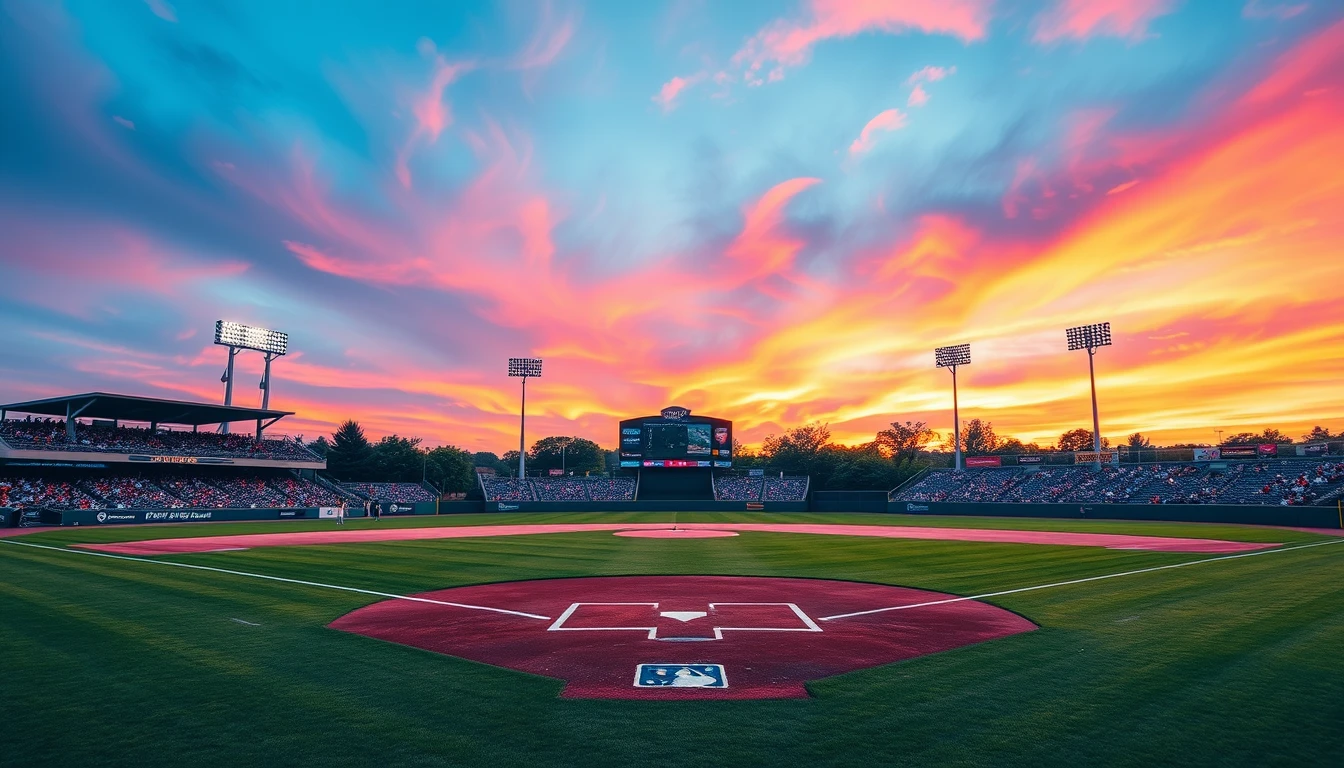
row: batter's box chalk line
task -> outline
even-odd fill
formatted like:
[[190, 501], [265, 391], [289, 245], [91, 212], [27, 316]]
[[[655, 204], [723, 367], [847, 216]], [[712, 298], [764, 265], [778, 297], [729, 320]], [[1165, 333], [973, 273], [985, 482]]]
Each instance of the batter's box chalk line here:
[[574, 602], [547, 629], [547, 631], [566, 632], [601, 631], [646, 631], [648, 639], [678, 642], [717, 640], [723, 640], [723, 632], [822, 632], [821, 627], [796, 604], [791, 602], [728, 602], [708, 603], [709, 611], [660, 611], [658, 615], [684, 623], [707, 617], [713, 612], [723, 607], [768, 606], [787, 607], [803, 626], [783, 627], [757, 626], [753, 627], [712, 626], [713, 637], [658, 637], [658, 626], [565, 626], [583, 606], [645, 606], [657, 611], [659, 602]]

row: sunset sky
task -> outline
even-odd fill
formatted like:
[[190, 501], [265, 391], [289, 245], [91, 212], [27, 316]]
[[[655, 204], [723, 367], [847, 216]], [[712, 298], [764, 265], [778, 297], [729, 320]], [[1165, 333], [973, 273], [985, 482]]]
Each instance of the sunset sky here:
[[[312, 438], [353, 417], [374, 437], [393, 433], [499, 453], [517, 446], [518, 384], [505, 376], [508, 356], [544, 357], [544, 377], [528, 384], [529, 438], [574, 433], [614, 447], [617, 420], [675, 404], [731, 420], [746, 444], [810, 421], [828, 422], [840, 442], [862, 443], [892, 420], [924, 419], [946, 434], [952, 424], [950, 376], [932, 366], [934, 346], [970, 342], [975, 362], [961, 371], [961, 417], [991, 420], [1000, 434], [1049, 445], [1063, 430], [1090, 425], [1086, 354], [1065, 351], [1066, 326], [1110, 320], [1116, 343], [1097, 355], [1102, 433], [1114, 440], [1139, 430], [1165, 441], [1214, 442], [1214, 431], [1344, 429], [1344, 5], [1336, 0], [789, 0], [777, 2], [291, 2], [284, 0], [0, 0], [0, 324], [0, 401], [96, 390], [218, 402], [226, 353], [210, 343], [217, 318], [288, 331], [292, 353], [276, 363], [271, 406], [298, 412], [278, 429]], [[241, 354], [235, 403], [259, 405], [260, 354]]]

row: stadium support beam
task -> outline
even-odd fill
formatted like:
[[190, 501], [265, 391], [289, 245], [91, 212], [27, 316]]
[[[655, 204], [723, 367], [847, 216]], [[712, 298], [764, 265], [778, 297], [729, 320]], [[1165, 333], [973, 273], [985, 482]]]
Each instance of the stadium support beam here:
[[1093, 464], [1098, 471], [1101, 467], [1101, 437], [1099, 431], [1099, 414], [1097, 402], [1094, 358], [1097, 348], [1112, 345], [1110, 322], [1105, 322], [1066, 329], [1066, 337], [1069, 351], [1075, 351], [1085, 349], [1088, 353], [1093, 423], [1094, 453], [1096, 460]]
[[936, 367], [949, 369], [952, 376], [953, 392], [955, 469], [959, 471], [963, 468], [963, 460], [960, 433], [959, 410], [957, 384], [957, 367], [961, 365], [969, 365], [971, 361], [970, 348], [969, 344], [958, 345], [935, 348], [935, 359]]

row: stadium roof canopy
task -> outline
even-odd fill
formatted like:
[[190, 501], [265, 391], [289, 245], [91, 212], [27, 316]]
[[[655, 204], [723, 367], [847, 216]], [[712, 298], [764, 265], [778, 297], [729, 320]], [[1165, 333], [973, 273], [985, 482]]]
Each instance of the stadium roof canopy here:
[[76, 417], [162, 424], [200, 426], [230, 422], [263, 420], [273, 422], [294, 412], [142, 397], [98, 392], [89, 393], [0, 405], [0, 413], [22, 413], [71, 419]]

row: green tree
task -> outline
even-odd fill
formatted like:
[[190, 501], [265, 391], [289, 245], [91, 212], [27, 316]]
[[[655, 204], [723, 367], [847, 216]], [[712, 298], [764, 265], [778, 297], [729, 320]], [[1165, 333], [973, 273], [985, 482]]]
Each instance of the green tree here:
[[442, 446], [429, 450], [426, 455], [427, 465], [427, 479], [444, 493], [465, 493], [472, 490], [476, 483], [475, 462], [472, 454], [453, 446]]
[[[1091, 451], [1094, 447], [1092, 430], [1079, 428], [1063, 433], [1057, 443], [1057, 449], [1064, 452], [1081, 451]], [[1101, 442], [1102, 448], [1108, 448], [1110, 444], [1108, 439], [1103, 437]]]
[[890, 428], [878, 432], [874, 441], [884, 453], [896, 462], [915, 460], [920, 452], [926, 449], [931, 442], [938, 438], [938, 434], [930, 428], [925, 421], [908, 421], [902, 422], [892, 422]]
[[1032, 451], [1017, 438], [1007, 438], [1000, 440], [993, 453], [1004, 455], [1014, 455], [1028, 453]]
[[373, 449], [358, 423], [352, 420], [347, 420], [341, 424], [333, 436], [327, 455], [327, 468], [333, 475], [344, 481], [363, 481], [371, 479], [373, 456]]
[[804, 426], [796, 427], [785, 432], [783, 436], [768, 436], [763, 440], [761, 454], [765, 457], [767, 466], [779, 469], [789, 474], [803, 474], [818, 475], [823, 468], [823, 449], [830, 445], [830, 432], [827, 424], [814, 422]]
[[1146, 450], [1152, 449], [1153, 445], [1150, 439], [1138, 432], [1128, 435], [1127, 442], [1127, 446], [1131, 451]]
[[993, 428], [992, 423], [983, 421], [977, 418], [966, 422], [961, 431], [962, 450], [964, 454], [975, 455], [981, 455], [993, 453], [999, 445], [999, 439]]
[[544, 472], [553, 469], [560, 469], [580, 475], [590, 472], [602, 472], [605, 468], [605, 453], [601, 447], [591, 440], [559, 436], [544, 437], [535, 443], [529, 452], [528, 463], [529, 468]]
[[1302, 442], [1308, 443], [1317, 442], [1322, 442], [1336, 440], [1340, 440], [1344, 435], [1332, 433], [1329, 429], [1319, 426], [1314, 426], [1313, 429], [1302, 437]]
[[1285, 433], [1277, 429], [1271, 428], [1266, 428], [1259, 437], [1260, 441], [1267, 444], [1288, 444], [1293, 442], [1292, 438]]
[[320, 457], [327, 457], [331, 445], [325, 436], [320, 436], [307, 444], [306, 447]]
[[418, 482], [428, 474], [425, 452], [419, 448], [421, 438], [405, 438], [395, 435], [390, 435], [383, 438], [373, 446], [373, 455], [371, 477], [378, 482]]

